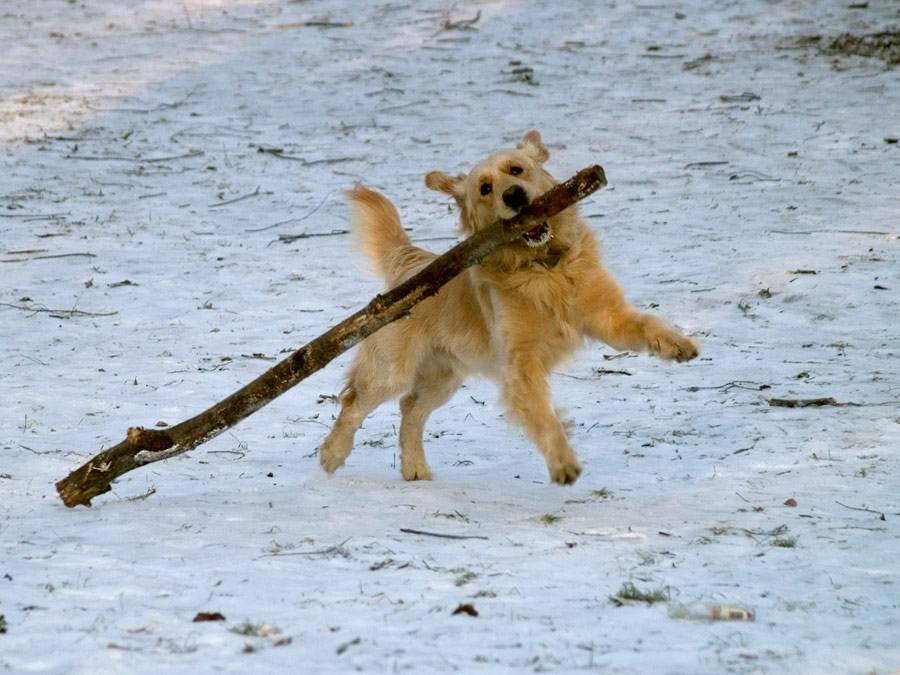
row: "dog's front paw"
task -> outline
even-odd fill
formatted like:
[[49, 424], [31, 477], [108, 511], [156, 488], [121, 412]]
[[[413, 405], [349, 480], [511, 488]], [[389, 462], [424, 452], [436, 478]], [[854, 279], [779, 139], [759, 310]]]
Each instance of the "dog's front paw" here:
[[573, 452], [570, 456], [556, 459], [547, 458], [547, 465], [551, 481], [563, 485], [573, 485], [582, 471], [582, 466]]
[[682, 362], [691, 360], [695, 358], [699, 355], [699, 346], [697, 341], [693, 338], [687, 337], [671, 329], [667, 329], [666, 332], [658, 334], [656, 340], [650, 341], [651, 351], [662, 358]]

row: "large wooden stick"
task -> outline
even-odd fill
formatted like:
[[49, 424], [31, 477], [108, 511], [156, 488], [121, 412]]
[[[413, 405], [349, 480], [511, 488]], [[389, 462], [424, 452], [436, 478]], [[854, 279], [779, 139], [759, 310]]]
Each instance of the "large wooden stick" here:
[[91, 506], [91, 498], [109, 491], [111, 482], [127, 472], [144, 465], [183, 453], [213, 438], [273, 400], [344, 352], [384, 326], [406, 315], [416, 303], [437, 293], [441, 287], [468, 267], [478, 264], [491, 253], [581, 199], [606, 185], [605, 175], [601, 166], [593, 166], [579, 172], [569, 180], [556, 186], [509, 220], [500, 221], [478, 232], [443, 254], [414, 276], [388, 292], [377, 296], [364, 308], [301, 348], [241, 389], [198, 415], [165, 430], [129, 427], [125, 440], [97, 455], [55, 484], [61, 499], [69, 507], [80, 505]]

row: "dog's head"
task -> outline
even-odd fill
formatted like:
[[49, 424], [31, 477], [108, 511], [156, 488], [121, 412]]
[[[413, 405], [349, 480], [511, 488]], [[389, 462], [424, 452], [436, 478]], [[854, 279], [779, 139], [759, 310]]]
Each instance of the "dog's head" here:
[[[453, 196], [460, 209], [460, 226], [463, 233], [468, 236], [500, 219], [508, 219], [558, 183], [544, 168], [543, 164], [549, 157], [549, 153], [536, 129], [525, 134], [515, 149], [506, 149], [495, 152], [477, 165], [467, 174], [449, 175], [441, 171], [432, 171], [425, 175], [425, 182], [428, 187]], [[545, 222], [523, 235], [523, 240], [529, 247], [538, 248], [549, 242], [553, 235], [551, 223]]]

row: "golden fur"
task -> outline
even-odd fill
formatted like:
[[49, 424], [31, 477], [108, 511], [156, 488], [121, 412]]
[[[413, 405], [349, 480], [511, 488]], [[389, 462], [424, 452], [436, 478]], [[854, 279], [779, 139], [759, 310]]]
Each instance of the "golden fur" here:
[[[352, 365], [341, 398], [342, 408], [335, 425], [320, 448], [320, 465], [330, 473], [342, 466], [352, 450], [354, 434], [370, 411], [386, 400], [400, 395], [401, 421], [399, 436], [402, 475], [407, 481], [433, 477], [425, 457], [422, 438], [426, 420], [433, 410], [447, 402], [466, 378], [477, 373], [496, 380], [511, 420], [522, 426], [544, 455], [552, 482], [572, 485], [582, 468], [567, 439], [566, 426], [554, 409], [548, 382], [549, 374], [589, 336], [622, 350], [646, 350], [663, 358], [686, 362], [699, 354], [697, 344], [654, 316], [639, 313], [625, 301], [622, 290], [601, 263], [598, 242], [573, 205], [521, 239], [492, 254], [480, 265], [462, 272], [435, 296], [416, 305], [408, 319], [393, 322], [363, 342]], [[549, 155], [537, 131], [529, 131], [515, 149], [498, 150], [467, 173], [453, 176], [435, 170], [424, 177], [427, 187], [452, 195], [459, 207], [461, 231], [467, 236], [501, 218], [508, 218], [558, 182], [542, 167]], [[392, 203], [378, 193], [358, 185], [347, 194], [354, 207], [354, 227], [359, 244], [391, 288], [406, 279], [437, 256], [411, 244]]]

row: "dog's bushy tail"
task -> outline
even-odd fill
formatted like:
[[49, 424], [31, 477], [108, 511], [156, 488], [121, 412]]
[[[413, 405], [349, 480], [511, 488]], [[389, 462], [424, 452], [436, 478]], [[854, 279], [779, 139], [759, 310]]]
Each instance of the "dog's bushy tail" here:
[[414, 246], [402, 226], [398, 212], [392, 203], [380, 194], [357, 183], [352, 190], [347, 191], [346, 195], [354, 207], [353, 229], [358, 245], [374, 264], [374, 270], [386, 280], [388, 287], [394, 287], [422, 268], [434, 259], [437, 255]]

